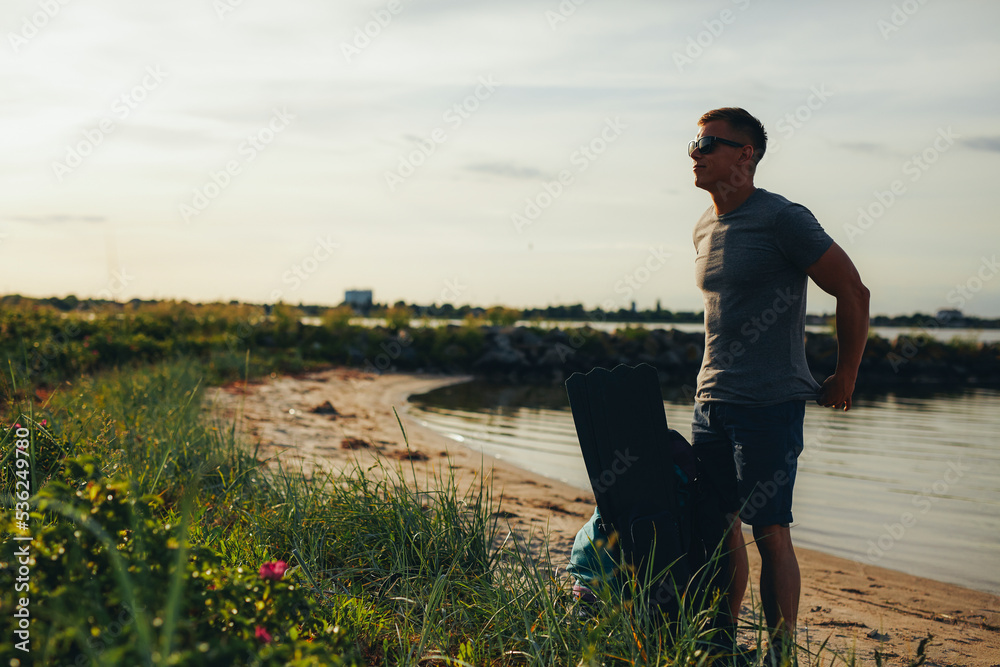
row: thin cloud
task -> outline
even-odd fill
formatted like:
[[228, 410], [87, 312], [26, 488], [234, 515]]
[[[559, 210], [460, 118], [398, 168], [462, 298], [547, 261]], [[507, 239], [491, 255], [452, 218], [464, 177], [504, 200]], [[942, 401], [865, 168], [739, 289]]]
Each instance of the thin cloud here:
[[104, 216], [84, 216], [60, 214], [52, 214], [41, 216], [5, 216], [5, 220], [34, 224], [55, 224], [84, 223], [91, 224], [104, 222], [108, 219]]
[[838, 145], [842, 148], [852, 151], [869, 154], [874, 153], [884, 153], [887, 148], [884, 144], [873, 142], [840, 142]]
[[533, 180], [534, 179], [542, 178], [546, 175], [538, 169], [527, 167], [523, 167], [508, 163], [494, 162], [496, 163], [482, 163], [469, 165], [465, 168], [469, 171], [512, 178]]
[[1000, 136], [994, 136], [992, 137], [976, 137], [964, 138], [959, 141], [960, 144], [968, 148], [991, 152], [1000, 152]]

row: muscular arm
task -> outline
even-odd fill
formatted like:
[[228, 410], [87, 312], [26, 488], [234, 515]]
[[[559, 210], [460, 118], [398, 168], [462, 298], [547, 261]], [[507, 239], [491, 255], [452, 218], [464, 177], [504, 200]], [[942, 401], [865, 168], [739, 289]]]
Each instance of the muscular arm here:
[[855, 382], [867, 339], [869, 320], [869, 291], [862, 282], [858, 271], [844, 250], [835, 242], [806, 272], [819, 287], [836, 298], [836, 322], [838, 345], [838, 358], [835, 372], [823, 383], [818, 403], [827, 407], [850, 409]]

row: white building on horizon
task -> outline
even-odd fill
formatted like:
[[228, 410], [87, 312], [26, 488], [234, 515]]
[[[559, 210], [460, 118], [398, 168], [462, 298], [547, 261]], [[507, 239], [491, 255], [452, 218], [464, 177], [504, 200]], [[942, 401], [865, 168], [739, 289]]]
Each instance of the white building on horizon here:
[[357, 290], [346, 290], [344, 303], [359, 312], [366, 312], [371, 309], [373, 302], [373, 291], [369, 289], [365, 290], [355, 289]]

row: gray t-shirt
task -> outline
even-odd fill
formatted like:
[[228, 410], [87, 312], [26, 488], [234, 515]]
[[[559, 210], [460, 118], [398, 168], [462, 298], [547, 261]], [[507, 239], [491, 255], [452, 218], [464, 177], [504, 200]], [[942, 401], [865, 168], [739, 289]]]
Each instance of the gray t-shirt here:
[[834, 242], [805, 207], [758, 188], [738, 209], [718, 217], [710, 207], [696, 225], [693, 237], [696, 252], [696, 283], [704, 295], [706, 342], [696, 397], [699, 402], [715, 401], [764, 406], [797, 399], [815, 399], [820, 388], [807, 367], [804, 346], [807, 276], [805, 272]]

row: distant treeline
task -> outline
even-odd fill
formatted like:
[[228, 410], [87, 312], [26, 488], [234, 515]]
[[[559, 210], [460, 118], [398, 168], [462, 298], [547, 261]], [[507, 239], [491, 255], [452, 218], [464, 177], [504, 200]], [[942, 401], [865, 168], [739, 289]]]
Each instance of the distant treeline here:
[[[214, 382], [275, 372], [291, 373], [335, 365], [350, 366], [373, 372], [404, 371], [474, 375], [514, 383], [561, 383], [570, 373], [619, 364], [650, 363], [656, 367], [665, 386], [692, 388], [703, 356], [704, 333], [679, 331], [668, 326], [624, 328], [612, 334], [588, 326], [560, 329], [547, 326], [513, 326], [468, 316], [459, 324], [411, 327], [412, 310], [399, 305], [384, 309], [385, 325], [363, 327], [352, 323], [356, 314], [345, 306], [313, 312], [285, 305], [267, 307], [242, 304], [192, 304], [175, 302], [107, 304], [85, 311], [63, 311], [39, 300], [22, 299], [15, 304], [7, 299], [0, 308], [0, 350], [5, 368], [0, 393], [38, 386], [53, 386], [96, 371], [186, 357], [198, 358]], [[979, 343], [960, 339], [946, 344], [927, 336], [901, 336], [894, 340], [871, 336], [862, 363], [859, 388], [922, 384], [1000, 384], [1000, 343]], [[831, 373], [836, 362], [837, 340], [829, 333], [810, 333], [805, 339], [810, 368], [820, 379]]]
[[[457, 306], [449, 303], [425, 305], [397, 301], [391, 305], [376, 303], [363, 311], [354, 310], [355, 314], [373, 317], [386, 317], [404, 313], [413, 318], [457, 320], [474, 319], [497, 325], [510, 325], [520, 321], [620, 322], [682, 324], [703, 323], [704, 311], [673, 311], [659, 307], [642, 310], [627, 308], [610, 311], [599, 309], [588, 309], [582, 304], [562, 305], [520, 309], [503, 306], [480, 307], [466, 304]], [[265, 304], [253, 304], [231, 301], [226, 304], [191, 304], [186, 301], [133, 300], [123, 303], [99, 299], [80, 299], [72, 295], [65, 297], [30, 298], [17, 295], [0, 296], [0, 306], [10, 306], [19, 304], [47, 306], [61, 312], [86, 311], [96, 308], [130, 308], [176, 303], [193, 306], [247, 306], [264, 308], [267, 313], [272, 306]], [[984, 318], [963, 314], [958, 311], [940, 311], [935, 314], [916, 313], [909, 315], [873, 315], [869, 323], [874, 327], [999, 329], [1000, 318]], [[335, 308], [348, 308], [343, 303], [336, 307], [301, 304], [293, 307], [304, 317], [319, 317]], [[813, 325], [834, 325], [834, 314], [807, 315], [807, 323]]]

